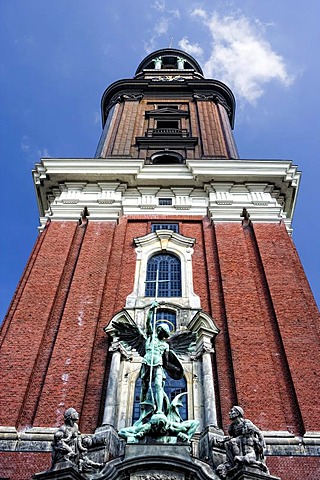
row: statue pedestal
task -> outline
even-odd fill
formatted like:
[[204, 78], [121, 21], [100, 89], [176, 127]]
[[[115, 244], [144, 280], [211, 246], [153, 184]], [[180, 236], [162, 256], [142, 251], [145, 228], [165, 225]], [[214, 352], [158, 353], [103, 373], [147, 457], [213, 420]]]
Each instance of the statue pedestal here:
[[55, 468], [46, 471], [35, 474], [32, 478], [34, 480], [85, 480], [85, 477], [80, 473], [76, 467], [70, 465], [70, 462], [63, 462], [56, 464]]
[[278, 477], [276, 477], [264, 472], [257, 468], [247, 466], [243, 466], [235, 471], [234, 473], [229, 473], [227, 477], [225, 477], [229, 480], [282, 480]]
[[198, 480], [205, 478], [213, 480], [219, 480], [208, 464], [201, 461], [191, 455], [191, 444], [164, 444], [153, 442], [154, 443], [134, 444], [126, 444], [124, 457], [121, 463], [121, 469], [120, 474], [125, 471], [129, 473], [130, 480], [160, 480], [184, 480], [191, 478]]
[[124, 454], [124, 446], [125, 442], [119, 438], [118, 433], [112, 425], [103, 425], [97, 428], [92, 438], [93, 442], [91, 452], [91, 456], [94, 461], [102, 463], [105, 463]]
[[129, 459], [134, 458], [136, 459], [140, 457], [145, 458], [151, 456], [155, 456], [161, 459], [165, 462], [166, 458], [179, 458], [186, 461], [190, 461], [190, 450], [191, 448], [189, 444], [184, 445], [180, 445], [167, 443], [160, 443], [152, 442], [154, 443], [126, 444], [125, 451], [125, 460]]

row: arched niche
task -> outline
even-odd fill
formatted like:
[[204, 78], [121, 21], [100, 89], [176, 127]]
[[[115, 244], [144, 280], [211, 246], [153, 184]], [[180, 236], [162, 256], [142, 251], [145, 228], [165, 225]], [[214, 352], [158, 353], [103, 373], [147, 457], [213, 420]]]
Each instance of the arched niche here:
[[[204, 312], [198, 310], [185, 327], [197, 334], [197, 341], [194, 351], [186, 353], [180, 357], [186, 382], [188, 404], [187, 411], [188, 419], [194, 419], [199, 421], [199, 432], [209, 425], [217, 425], [217, 416], [215, 400], [215, 390], [212, 376], [213, 364], [214, 340], [219, 331], [212, 318]], [[127, 309], [123, 309], [114, 316], [104, 331], [111, 336], [112, 340], [109, 352], [112, 356], [108, 379], [103, 419], [103, 425], [111, 425], [117, 430], [132, 425], [133, 414], [135, 399], [135, 386], [139, 375], [142, 359], [136, 350], [128, 348], [124, 343], [119, 341], [113, 326], [113, 321], [122, 322], [127, 322], [137, 325], [143, 331], [150, 305], [144, 309], [144, 322], [140, 317], [140, 324], [136, 323]], [[180, 306], [174, 306], [179, 315]]]

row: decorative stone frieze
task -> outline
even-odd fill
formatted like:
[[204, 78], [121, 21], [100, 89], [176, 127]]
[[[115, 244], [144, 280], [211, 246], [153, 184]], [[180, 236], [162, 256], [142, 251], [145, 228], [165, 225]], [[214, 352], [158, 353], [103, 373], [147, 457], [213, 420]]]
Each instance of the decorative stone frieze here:
[[[145, 165], [142, 159], [123, 158], [119, 161], [99, 158], [100, 159], [44, 159], [37, 165], [33, 173], [41, 215], [41, 225], [45, 224], [46, 220], [65, 220], [78, 219], [81, 212], [86, 205], [90, 212], [90, 221], [101, 220], [117, 220], [122, 215], [145, 215], [147, 209], [158, 215], [177, 215], [186, 210], [189, 215], [209, 215], [214, 222], [241, 222], [240, 215], [244, 206], [250, 213], [252, 222], [278, 223], [283, 222], [291, 234], [291, 225], [300, 178], [300, 173], [290, 161], [199, 159], [187, 160], [186, 164], [172, 165]], [[162, 205], [159, 198], [171, 198], [171, 204]], [[157, 187], [149, 187], [157, 180]]]

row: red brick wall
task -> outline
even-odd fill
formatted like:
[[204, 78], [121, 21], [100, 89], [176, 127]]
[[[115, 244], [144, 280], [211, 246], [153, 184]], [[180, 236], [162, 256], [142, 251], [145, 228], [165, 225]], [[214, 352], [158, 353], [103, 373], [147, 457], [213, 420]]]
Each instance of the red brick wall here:
[[282, 456], [281, 457], [277, 457], [267, 456], [267, 465], [270, 471], [271, 475], [277, 476], [281, 478], [281, 480], [316, 480], [320, 479], [320, 457], [296, 457], [290, 456], [286, 457]]
[[320, 343], [318, 331], [319, 325], [319, 313], [306, 278], [304, 274], [297, 254], [291, 239], [287, 234], [283, 225], [255, 225], [254, 230], [257, 240], [277, 320], [278, 330], [281, 337], [290, 375], [301, 414], [305, 430], [320, 431], [320, 424], [318, 402], [314, 400], [320, 389], [320, 380], [318, 368], [320, 361]]
[[[274, 224], [254, 225], [253, 230], [245, 229], [239, 224], [220, 223], [212, 226], [208, 219], [185, 217], [169, 219], [181, 222], [180, 233], [196, 238], [193, 259], [194, 292], [200, 296], [202, 309], [211, 314], [221, 331], [216, 340], [216, 367], [214, 375], [222, 424], [225, 429], [229, 422], [227, 414], [232, 404], [238, 403], [244, 407], [247, 416], [264, 430], [288, 430], [298, 434], [308, 430], [319, 430], [316, 420], [316, 404], [312, 392], [319, 391], [314, 359], [319, 352], [314, 320], [318, 313], [294, 247], [283, 226]], [[4, 416], [1, 424], [51, 426], [61, 424], [64, 409], [72, 405], [80, 411], [82, 431], [94, 431], [99, 422], [106, 379], [105, 374], [108, 340], [103, 330], [114, 314], [124, 307], [126, 298], [133, 289], [136, 258], [133, 238], [144, 235], [150, 231], [150, 217], [121, 218], [118, 226], [113, 222], [89, 222], [81, 241], [76, 240], [77, 225], [70, 222], [52, 222], [43, 238], [41, 246], [28, 272], [28, 278], [6, 331], [0, 356], [4, 385], [2, 399]], [[48, 359], [42, 363], [37, 356], [39, 352]], [[63, 302], [56, 313], [53, 302]], [[68, 262], [75, 266], [72, 271], [66, 272]]]
[[[25, 272], [28, 277], [22, 292], [19, 292], [19, 301], [13, 313], [4, 324], [2, 343], [0, 354], [0, 369], [1, 373], [0, 382], [0, 424], [13, 426], [17, 424], [29, 384], [29, 380], [33, 370], [41, 344], [45, 335], [47, 324], [65, 264], [76, 227], [76, 222], [64, 222], [62, 223], [51, 223], [30, 270]], [[7, 321], [11, 322], [7, 326]]]
[[0, 476], [12, 480], [30, 480], [33, 475], [46, 470], [50, 468], [51, 464], [51, 453], [17, 452], [0, 452]]
[[[81, 431], [92, 433], [98, 424], [103, 404], [108, 340], [103, 330], [115, 313], [124, 307], [127, 295], [133, 291], [136, 257], [133, 238], [150, 233], [150, 221], [164, 218], [147, 216], [121, 219], [118, 225], [113, 222], [91, 222], [82, 230], [73, 222], [52, 222], [39, 240], [20, 284], [8, 320], [3, 329], [0, 361], [2, 388], [2, 424], [22, 427], [33, 422], [35, 426], [52, 426], [61, 424], [64, 409], [72, 405], [80, 411]], [[319, 347], [316, 326], [318, 312], [294, 246], [283, 225], [259, 224], [244, 230], [240, 224], [221, 223], [214, 225], [207, 219], [186, 217], [169, 217], [165, 220], [180, 221], [180, 234], [196, 238], [193, 259], [194, 292], [200, 296], [202, 309], [211, 315], [221, 331], [216, 340], [216, 366], [213, 372], [217, 393], [218, 416], [225, 430], [229, 422], [227, 413], [233, 403], [244, 406], [246, 416], [264, 430], [287, 430], [302, 434], [304, 429], [318, 431], [316, 392], [320, 391], [316, 369]], [[268, 464], [272, 473], [288, 480], [297, 480], [302, 472], [312, 476], [319, 467], [316, 458], [268, 457]], [[49, 454], [8, 453], [6, 458], [13, 458], [18, 470], [29, 454], [30, 473], [46, 469], [49, 463]], [[5, 469], [13, 469], [12, 461], [0, 458]], [[12, 479], [29, 478], [18, 473], [12, 473]], [[39, 374], [43, 367], [45, 382]], [[9, 477], [10, 470], [4, 470]]]
[[[115, 226], [115, 222], [89, 222], [79, 256], [61, 321], [57, 337], [51, 357], [34, 424], [41, 426], [61, 425], [64, 410], [70, 406], [74, 406], [81, 414], [87, 384], [92, 352], [97, 341], [107, 343], [104, 333], [97, 330], [101, 302], [109, 261]], [[98, 379], [103, 382], [103, 371]], [[95, 403], [99, 403], [99, 398], [95, 398]], [[93, 424], [90, 430], [94, 429], [97, 425]], [[104, 359], [107, 349], [105, 348]]]
[[[81, 430], [89, 432], [93, 430], [98, 424], [99, 413], [101, 415], [103, 408], [103, 388], [106, 383], [105, 379], [106, 357], [107, 352], [106, 345], [107, 339], [103, 329], [110, 321], [114, 314], [123, 308], [125, 303], [125, 297], [133, 290], [133, 279], [131, 272], [126, 270], [126, 264], [124, 254], [124, 249], [126, 244], [127, 218], [122, 218], [116, 228], [112, 242], [112, 248], [109, 259], [108, 268], [101, 300], [99, 316], [97, 325], [95, 342], [91, 357], [90, 366], [81, 419]], [[123, 288], [119, 287], [122, 281], [126, 284], [126, 291], [119, 297], [120, 289], [123, 293]], [[132, 244], [131, 247], [126, 247], [133, 249]]]
[[42, 245], [48, 229], [47, 227], [38, 237], [36, 241], [27, 263], [12, 299], [8, 309], [7, 313], [3, 322], [0, 329], [0, 349], [3, 342], [6, 337], [6, 333], [9, 327], [14, 314], [17, 307], [19, 303], [25, 287], [32, 269]]
[[[254, 254], [241, 224], [220, 223], [215, 226], [217, 246], [221, 275], [223, 296], [226, 312], [228, 330], [230, 342], [230, 349], [229, 353], [232, 359], [233, 372], [235, 380], [237, 402], [245, 409], [246, 415], [259, 425], [261, 429], [280, 430], [286, 430], [286, 424], [270, 346], [270, 340], [266, 326], [270, 320], [266, 306], [261, 294], [262, 285], [256, 274], [256, 265], [252, 258]], [[230, 421], [225, 417], [225, 425]], [[217, 357], [219, 354], [217, 345]]]

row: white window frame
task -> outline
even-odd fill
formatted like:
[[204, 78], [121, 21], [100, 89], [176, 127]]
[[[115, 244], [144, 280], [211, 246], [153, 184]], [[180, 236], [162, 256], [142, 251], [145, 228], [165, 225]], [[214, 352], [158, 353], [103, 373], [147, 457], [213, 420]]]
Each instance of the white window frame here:
[[158, 253], [163, 253], [174, 254], [179, 258], [181, 265], [181, 281], [182, 297], [161, 297], [161, 299], [174, 303], [180, 307], [200, 309], [200, 297], [194, 293], [193, 286], [192, 256], [195, 239], [181, 235], [170, 230], [163, 229], [134, 239], [136, 247], [136, 263], [134, 289], [132, 293], [127, 297], [126, 304], [126, 308], [142, 308], [152, 302], [153, 298], [145, 297], [145, 285], [148, 260], [154, 255]]

